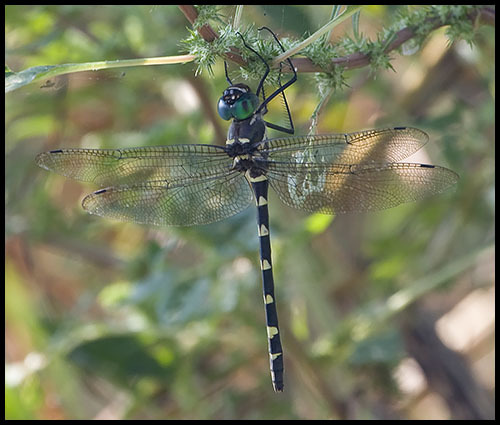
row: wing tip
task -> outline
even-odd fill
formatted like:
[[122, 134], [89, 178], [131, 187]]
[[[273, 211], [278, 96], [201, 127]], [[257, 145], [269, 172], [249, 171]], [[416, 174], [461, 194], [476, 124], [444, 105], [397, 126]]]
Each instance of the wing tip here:
[[49, 156], [47, 155], [51, 152], [40, 152], [35, 158], [35, 163], [40, 167], [46, 170], [50, 170], [49, 166], [47, 164], [47, 159]]

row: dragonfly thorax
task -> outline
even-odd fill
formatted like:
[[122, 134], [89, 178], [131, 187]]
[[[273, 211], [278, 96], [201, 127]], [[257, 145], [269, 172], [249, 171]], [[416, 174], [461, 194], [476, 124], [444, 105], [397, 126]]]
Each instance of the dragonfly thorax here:
[[226, 145], [235, 145], [234, 150], [238, 144], [254, 146], [261, 142], [266, 136], [266, 126], [259, 112], [244, 120], [233, 120], [228, 130]]
[[250, 172], [251, 177], [255, 177], [264, 174], [266, 169], [265, 164], [265, 160], [262, 155], [262, 153], [259, 149], [260, 144], [252, 144], [249, 139], [242, 139], [236, 140], [232, 139], [227, 141], [226, 152], [233, 160], [233, 164], [232, 169], [243, 173]]

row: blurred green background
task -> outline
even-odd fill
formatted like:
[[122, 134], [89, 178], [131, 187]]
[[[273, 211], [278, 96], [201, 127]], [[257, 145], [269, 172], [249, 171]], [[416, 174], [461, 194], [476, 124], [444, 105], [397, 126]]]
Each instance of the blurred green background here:
[[[213, 78], [205, 72], [196, 77], [194, 63], [75, 73], [40, 84], [31, 84], [6, 95], [6, 224], [6, 327], [6, 419], [320, 419], [327, 418], [430, 419], [493, 417], [494, 364], [494, 26], [478, 25], [473, 49], [466, 42], [449, 43], [442, 28], [433, 32], [421, 50], [408, 57], [392, 51], [394, 69], [371, 74], [368, 67], [347, 72], [347, 89], [334, 94], [320, 118], [318, 132], [346, 132], [386, 126], [415, 126], [430, 134], [430, 142], [411, 161], [447, 166], [461, 175], [457, 188], [427, 200], [376, 213], [313, 217], [287, 207], [271, 192], [270, 213], [276, 293], [285, 358], [285, 393], [275, 395], [270, 381], [254, 207], [216, 224], [186, 228], [158, 228], [111, 221], [84, 213], [79, 201], [95, 188], [38, 169], [33, 158], [43, 150], [81, 146], [105, 148], [190, 143], [224, 144], [228, 123], [215, 117], [216, 103], [226, 85], [222, 61], [215, 65]], [[6, 64], [16, 72], [31, 66], [184, 54], [179, 42], [187, 37], [190, 23], [176, 6], [7, 6], [6, 11]], [[240, 24], [268, 25], [280, 36], [300, 37], [325, 25], [332, 6], [245, 6]], [[313, 74], [300, 73], [298, 82], [287, 91], [297, 134], [306, 134], [318, 99]], [[370, 6], [362, 9], [359, 29], [370, 38], [397, 19], [398, 6]], [[350, 18], [331, 33], [332, 42], [353, 31]], [[226, 20], [232, 22], [235, 6], [221, 7]]]

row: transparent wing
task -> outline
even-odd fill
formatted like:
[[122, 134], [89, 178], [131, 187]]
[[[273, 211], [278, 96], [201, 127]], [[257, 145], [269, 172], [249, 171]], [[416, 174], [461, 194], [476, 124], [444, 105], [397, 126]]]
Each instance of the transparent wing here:
[[451, 170], [441, 167], [422, 164], [400, 163], [379, 163], [352, 165], [326, 165], [307, 164], [269, 163], [268, 176], [271, 185], [284, 203], [292, 207], [311, 212], [317, 212], [334, 214], [356, 211], [364, 211], [379, 210], [393, 207], [406, 202], [415, 201], [440, 192], [455, 184], [459, 176]]
[[420, 149], [428, 140], [428, 135], [419, 129], [407, 127], [391, 128], [365, 131], [346, 134], [334, 134], [290, 137], [270, 139], [262, 142], [262, 149], [267, 153], [269, 161], [283, 162], [292, 164], [315, 163], [331, 164], [335, 163], [344, 164], [355, 164], [388, 162], [389, 163], [401, 161]]
[[184, 226], [209, 223], [227, 218], [245, 209], [251, 201], [253, 196], [250, 187], [241, 173], [233, 172], [224, 177], [204, 180], [182, 185], [170, 185], [164, 182], [148, 182], [136, 185], [111, 187], [97, 191], [85, 197], [82, 203], [84, 209], [93, 214], [117, 220], [156, 225], [167, 225]]
[[131, 185], [146, 181], [166, 181], [170, 183], [180, 182], [185, 179], [198, 180], [226, 174], [231, 170], [232, 160], [226, 153], [223, 147], [208, 145], [172, 145], [166, 146], [133, 148], [123, 149], [60, 149], [42, 153], [37, 156], [36, 161], [39, 166], [46, 169], [76, 180], [90, 182], [103, 186], [114, 185]]

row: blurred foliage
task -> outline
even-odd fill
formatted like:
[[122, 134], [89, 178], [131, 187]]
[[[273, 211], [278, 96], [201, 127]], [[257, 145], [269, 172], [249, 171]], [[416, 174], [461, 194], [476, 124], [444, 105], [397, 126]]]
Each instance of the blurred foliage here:
[[[391, 54], [393, 70], [371, 72], [369, 67], [345, 72], [347, 88], [333, 93], [318, 117], [318, 132], [341, 132], [388, 126], [414, 125], [428, 132], [432, 140], [414, 161], [447, 166], [462, 176], [455, 190], [422, 202], [375, 213], [329, 217], [304, 214], [287, 208], [271, 193], [270, 213], [277, 300], [285, 354], [285, 394], [274, 394], [270, 381], [254, 212], [253, 208], [222, 222], [193, 228], [157, 228], [113, 222], [85, 214], [80, 205], [83, 195], [94, 189], [38, 169], [33, 161], [38, 151], [77, 146], [106, 148], [187, 143], [223, 143], [227, 125], [214, 116], [216, 102], [226, 85], [222, 61], [215, 62], [212, 75], [195, 76], [196, 64], [170, 65], [78, 73], [27, 86], [6, 95], [6, 224], [6, 419], [87, 419], [91, 418], [198, 419], [447, 418], [454, 415], [443, 402], [422, 408], [422, 400], [437, 389], [431, 385], [416, 392], [405, 392], [396, 377], [398, 369], [409, 354], [404, 322], [412, 323], [422, 308], [438, 319], [471, 293], [488, 293], [492, 285], [491, 257], [494, 240], [494, 26], [476, 25], [472, 45], [458, 39], [450, 45], [443, 28], [433, 32], [413, 55]], [[191, 25], [176, 6], [17, 6], [6, 6], [6, 66], [15, 71], [34, 66], [185, 54], [180, 40], [188, 38]], [[331, 6], [244, 6], [242, 25], [269, 26], [281, 37], [299, 38], [320, 28], [331, 15]], [[330, 34], [333, 45], [347, 35], [374, 39], [404, 13], [420, 13], [418, 7], [368, 6], [356, 18], [355, 34], [349, 19]], [[312, 74], [300, 73], [298, 82], [287, 91], [297, 134], [306, 134], [319, 97]], [[493, 393], [495, 384], [479, 375], [480, 358], [463, 349], [463, 354], [474, 367], [474, 376]], [[235, 6], [225, 6], [217, 11], [225, 23], [232, 22]]]

